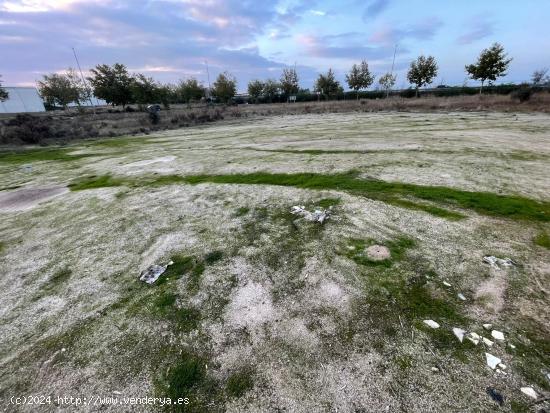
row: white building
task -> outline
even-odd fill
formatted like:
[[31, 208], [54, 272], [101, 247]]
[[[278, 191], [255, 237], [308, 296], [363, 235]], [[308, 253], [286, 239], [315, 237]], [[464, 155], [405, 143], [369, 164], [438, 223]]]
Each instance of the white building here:
[[11, 113], [34, 112], [44, 112], [45, 108], [42, 100], [35, 87], [3, 87], [3, 89], [7, 91], [9, 95], [8, 99], [0, 103], [0, 113]]

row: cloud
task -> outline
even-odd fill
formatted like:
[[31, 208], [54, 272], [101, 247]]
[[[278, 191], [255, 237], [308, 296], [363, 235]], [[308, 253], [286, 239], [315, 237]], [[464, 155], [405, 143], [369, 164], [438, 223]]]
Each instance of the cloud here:
[[480, 15], [468, 20], [467, 25], [468, 30], [458, 37], [457, 41], [459, 44], [466, 45], [482, 39], [488, 37], [494, 33], [494, 23], [490, 21], [485, 17]]
[[431, 40], [435, 35], [439, 29], [443, 26], [443, 22], [438, 17], [429, 17], [417, 23], [405, 27], [401, 27], [397, 24], [390, 25], [386, 25], [374, 31], [369, 38], [369, 41], [376, 44], [389, 45], [410, 39], [419, 40]]
[[373, 18], [377, 16], [383, 12], [389, 5], [390, 4], [390, 0], [374, 0], [370, 1], [363, 14], [363, 20], [368, 20], [369, 18]]

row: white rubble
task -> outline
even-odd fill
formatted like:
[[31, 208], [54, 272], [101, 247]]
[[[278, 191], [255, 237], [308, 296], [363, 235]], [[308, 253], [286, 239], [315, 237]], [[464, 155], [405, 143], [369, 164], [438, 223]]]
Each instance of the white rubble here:
[[488, 366], [492, 369], [494, 370], [497, 366], [502, 360], [499, 358], [489, 353], [485, 353], [486, 357], [486, 361]]
[[493, 256], [485, 256], [482, 261], [488, 264], [492, 267], [496, 269], [500, 269], [501, 265], [503, 267], [509, 267], [514, 265], [515, 264], [513, 260], [509, 258], [505, 258], [503, 259]]
[[485, 345], [489, 346], [489, 347], [493, 345], [494, 343], [494, 342], [484, 337], [482, 339]]
[[507, 366], [505, 364], [501, 363], [499, 363], [498, 366], [500, 369], [505, 370]]
[[331, 211], [331, 207], [327, 210], [316, 210], [312, 212], [306, 210], [304, 206], [293, 206], [290, 212], [294, 215], [299, 215], [308, 221], [313, 222], [318, 222], [322, 224], [330, 217]]
[[424, 320], [423, 322], [430, 327], [436, 329], [440, 327], [440, 325], [436, 322], [432, 320]]
[[488, 331], [492, 329], [492, 324], [488, 323], [487, 324], [483, 324], [483, 328], [486, 330], [488, 330]]
[[443, 281], [443, 285], [447, 287], [451, 287], [451, 284], [445, 281]]
[[158, 265], [154, 264], [149, 267], [140, 274], [139, 280], [144, 282], [148, 284], [152, 284], [166, 271], [167, 267], [173, 264], [173, 261], [171, 261], [166, 265]]
[[474, 332], [470, 332], [470, 333], [466, 338], [470, 341], [475, 345], [479, 345], [478, 344], [481, 338], [478, 334]]
[[458, 338], [458, 339], [462, 344], [466, 331], [466, 330], [459, 328], [453, 328], [452, 330], [454, 335]]
[[538, 396], [534, 389], [530, 387], [522, 387], [520, 390], [525, 394], [530, 397], [537, 400]]
[[460, 300], [465, 301], [466, 301], [466, 297], [461, 293], [460, 293], [457, 295]]
[[493, 338], [500, 341], [504, 341], [505, 339], [504, 334], [501, 332], [496, 330], [492, 330], [491, 334]]

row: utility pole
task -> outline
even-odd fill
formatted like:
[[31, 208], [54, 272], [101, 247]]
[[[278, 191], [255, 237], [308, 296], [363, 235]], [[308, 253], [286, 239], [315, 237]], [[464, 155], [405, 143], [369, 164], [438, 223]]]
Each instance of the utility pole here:
[[91, 90], [88, 85], [83, 75], [79, 61], [74, 47], [72, 47], [73, 52], [81, 77], [81, 78], [86, 89], [88, 93], [88, 99], [92, 107], [92, 109], [95, 116], [95, 106], [92, 101], [91, 96], [92, 95]]
[[208, 89], [208, 98], [211, 98], [211, 86], [210, 82], [209, 69], [207, 60], [205, 60], [206, 69], [207, 73]]
[[[394, 53], [391, 70], [390, 74], [391, 78], [393, 78], [393, 74], [395, 61], [398, 44], [395, 45]], [[389, 89], [390, 91], [389, 87], [386, 92], [386, 98], [390, 97], [389, 96]]]

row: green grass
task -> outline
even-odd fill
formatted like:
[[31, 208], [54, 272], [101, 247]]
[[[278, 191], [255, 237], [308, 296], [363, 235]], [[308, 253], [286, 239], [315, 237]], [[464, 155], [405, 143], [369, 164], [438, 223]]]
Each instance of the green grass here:
[[45, 161], [71, 161], [94, 156], [98, 156], [98, 154], [70, 154], [69, 152], [75, 149], [63, 148], [55, 148], [49, 149], [29, 149], [13, 151], [8, 151], [0, 152], [0, 164], [4, 163], [7, 164], [14, 164], [31, 163]]
[[340, 198], [324, 198], [320, 200], [315, 202], [315, 205], [322, 208], [327, 209], [330, 207], [339, 205], [341, 201]]
[[250, 208], [246, 207], [240, 207], [236, 210], [235, 215], [236, 217], [240, 217], [246, 215], [250, 210]]
[[543, 232], [541, 233], [535, 237], [534, 242], [537, 245], [543, 247], [547, 249], [550, 249], [550, 237], [547, 233]]
[[[292, 186], [306, 189], [327, 190], [339, 190], [381, 201], [399, 204], [405, 207], [423, 210], [430, 213], [443, 214], [441, 209], [431, 210], [425, 206], [412, 202], [405, 202], [411, 197], [419, 200], [440, 203], [453, 207], [473, 210], [480, 214], [515, 219], [548, 222], [550, 218], [550, 203], [537, 201], [519, 196], [508, 196], [491, 193], [467, 191], [440, 186], [427, 186], [370, 179], [357, 179], [357, 172], [352, 172], [337, 174], [315, 174], [311, 173], [277, 174], [262, 172], [247, 174], [221, 175], [203, 175], [189, 176], [185, 179], [188, 183], [195, 184], [206, 182], [226, 184], [254, 184]], [[450, 210], [445, 213], [454, 214]]]
[[114, 187], [121, 186], [125, 185], [125, 181], [121, 179], [112, 177], [111, 175], [107, 174], [108, 175], [96, 176], [91, 176], [79, 179], [69, 184], [70, 191], [78, 191], [90, 189], [94, 189], [108, 187]]

